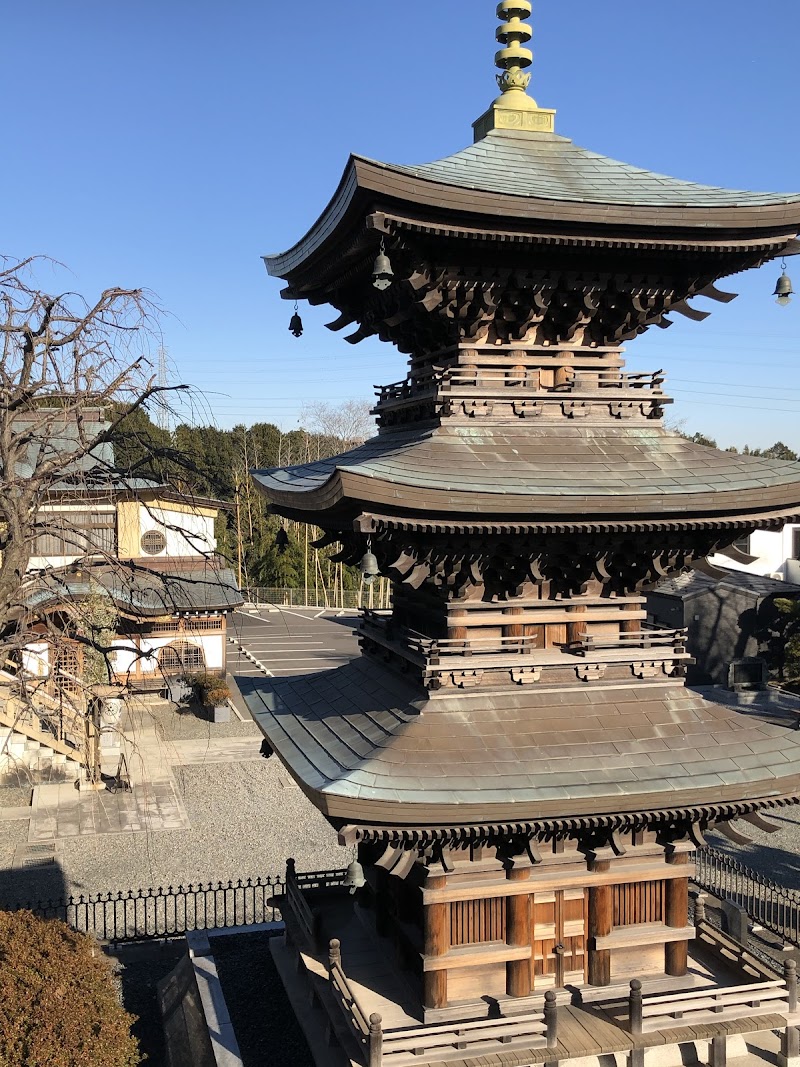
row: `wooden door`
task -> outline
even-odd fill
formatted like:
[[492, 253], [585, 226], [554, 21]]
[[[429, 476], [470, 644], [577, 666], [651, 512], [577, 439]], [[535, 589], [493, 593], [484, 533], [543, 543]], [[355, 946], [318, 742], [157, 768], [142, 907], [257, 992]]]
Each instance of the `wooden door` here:
[[586, 977], [587, 890], [582, 889], [569, 889], [548, 893], [535, 894], [533, 904], [533, 988], [537, 990], [550, 987], [559, 987], [569, 984], [584, 984]]

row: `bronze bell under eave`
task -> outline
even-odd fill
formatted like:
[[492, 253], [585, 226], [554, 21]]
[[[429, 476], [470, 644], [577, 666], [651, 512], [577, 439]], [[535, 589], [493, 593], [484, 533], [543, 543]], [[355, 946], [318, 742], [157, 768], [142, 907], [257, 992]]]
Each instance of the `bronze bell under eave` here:
[[380, 290], [388, 289], [392, 284], [394, 277], [394, 272], [389, 258], [385, 251], [384, 245], [382, 241], [380, 251], [374, 262], [372, 276], [373, 286]]
[[290, 320], [289, 329], [295, 338], [299, 338], [303, 333], [303, 325], [302, 320], [296, 309]]
[[372, 551], [368, 550], [362, 558], [360, 566], [361, 573], [366, 583], [369, 584], [373, 582], [375, 578], [379, 576], [380, 571], [377, 559]]
[[787, 273], [784, 271], [778, 280], [775, 291], [776, 302], [781, 306], [787, 306], [791, 301], [794, 294], [791, 280]]

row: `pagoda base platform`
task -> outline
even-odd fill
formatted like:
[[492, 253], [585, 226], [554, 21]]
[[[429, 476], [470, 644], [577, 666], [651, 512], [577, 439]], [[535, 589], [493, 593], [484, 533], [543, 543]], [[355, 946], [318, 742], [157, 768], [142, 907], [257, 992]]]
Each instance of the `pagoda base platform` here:
[[[375, 934], [368, 915], [349, 894], [333, 891], [313, 895], [313, 929], [287, 900], [285, 905], [286, 937], [274, 944], [274, 955], [299, 1021], [306, 1030], [318, 1067], [350, 1064], [368, 1067], [474, 1067], [569, 1063], [574, 1067], [685, 1067], [698, 1062], [717, 1067], [763, 1063], [794, 1067], [792, 1035], [796, 1033], [800, 1015], [790, 1012], [786, 986], [781, 974], [752, 957], [743, 946], [703, 921], [689, 947], [689, 972], [681, 978], [655, 972], [629, 976], [606, 987], [572, 986], [556, 991], [554, 1021], [551, 998], [549, 1026], [544, 1008], [544, 991], [525, 998], [501, 997], [459, 1002], [437, 1012], [425, 1011], [414, 990], [415, 976], [397, 968], [391, 943]], [[631, 1023], [630, 978], [641, 980], [644, 1009], [643, 1030]]]

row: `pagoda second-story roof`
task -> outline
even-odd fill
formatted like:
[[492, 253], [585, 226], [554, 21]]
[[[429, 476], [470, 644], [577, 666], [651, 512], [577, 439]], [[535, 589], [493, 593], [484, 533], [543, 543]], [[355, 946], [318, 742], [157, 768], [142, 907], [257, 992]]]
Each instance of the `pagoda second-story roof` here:
[[369, 211], [384, 210], [424, 216], [429, 223], [484, 218], [489, 215], [505, 222], [505, 230], [543, 225], [616, 232], [631, 239], [634, 231], [654, 241], [656, 235], [700, 239], [701, 233], [759, 236], [794, 236], [800, 228], [800, 194], [735, 190], [678, 179], [622, 162], [576, 145], [571, 139], [553, 134], [494, 130], [471, 146], [433, 163], [415, 166], [388, 164], [353, 154], [335, 196], [306, 236], [286, 253], [264, 257], [270, 274], [290, 279], [293, 272], [338, 236], [351, 231], [354, 213], [362, 219]]
[[538, 427], [513, 423], [509, 425], [419, 427], [386, 432], [341, 456], [298, 466], [253, 472], [257, 484], [279, 511], [317, 521], [324, 515], [355, 516], [363, 509], [401, 517], [418, 512], [450, 522], [477, 516], [487, 522], [517, 519], [532, 521], [660, 521], [710, 519], [721, 516], [769, 519], [800, 514], [800, 464], [715, 450], [665, 431], [660, 427], [570, 426]]

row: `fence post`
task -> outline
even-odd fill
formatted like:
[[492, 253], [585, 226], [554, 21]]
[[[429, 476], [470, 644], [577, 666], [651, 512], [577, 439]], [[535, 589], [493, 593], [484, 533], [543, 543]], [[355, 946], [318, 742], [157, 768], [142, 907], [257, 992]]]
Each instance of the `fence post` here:
[[382, 1053], [382, 1043], [383, 1039], [382, 1024], [382, 1018], [380, 1014], [375, 1013], [370, 1016], [369, 1021], [369, 1067], [381, 1067], [383, 1058]]
[[695, 903], [694, 924], [696, 928], [706, 921], [706, 902], [708, 899], [708, 895], [704, 892], [699, 892], [695, 898]]
[[548, 1049], [555, 1047], [558, 1042], [558, 1014], [556, 994], [552, 989], [545, 992], [544, 1015], [544, 1020], [546, 1027], [546, 1045]]
[[629, 1010], [630, 1032], [633, 1034], [641, 1034], [643, 1023], [643, 1007], [642, 984], [637, 978], [630, 981]]
[[339, 939], [333, 938], [329, 944], [328, 969], [329, 979], [331, 979], [332, 972], [335, 966], [341, 970], [341, 944]]
[[792, 959], [788, 959], [784, 961], [784, 975], [788, 997], [788, 1010], [791, 1014], [797, 1012], [798, 1006], [797, 963]]
[[286, 865], [286, 875], [285, 875], [287, 886], [290, 880], [294, 880], [296, 877], [296, 863], [294, 858], [287, 858]]

